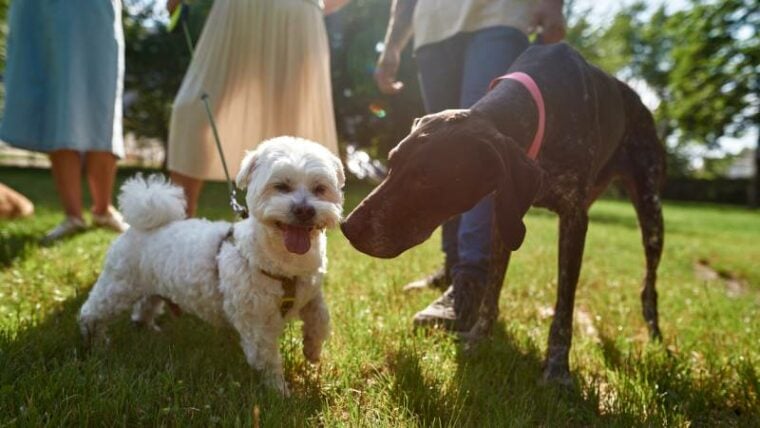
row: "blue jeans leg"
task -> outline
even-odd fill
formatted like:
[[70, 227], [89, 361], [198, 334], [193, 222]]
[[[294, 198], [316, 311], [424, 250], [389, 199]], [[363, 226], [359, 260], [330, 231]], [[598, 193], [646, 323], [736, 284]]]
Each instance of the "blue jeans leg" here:
[[[492, 27], [475, 32], [470, 35], [464, 54], [464, 66], [461, 83], [460, 104], [461, 108], [469, 108], [485, 95], [492, 80], [504, 74], [517, 57], [528, 47], [529, 42], [526, 36], [518, 30], [510, 27]], [[484, 281], [488, 272], [492, 234], [493, 202], [492, 195], [481, 200], [475, 207], [461, 215], [457, 242], [459, 259], [452, 272], [454, 276], [463, 273]]]
[[[458, 35], [446, 40], [419, 48], [415, 54], [419, 72], [419, 80], [425, 109], [428, 114], [459, 107], [461, 96], [461, 85], [464, 66], [464, 57], [466, 36]], [[443, 224], [442, 229], [442, 249], [446, 257], [445, 266], [454, 266], [458, 261], [458, 232], [460, 216], [456, 216]]]

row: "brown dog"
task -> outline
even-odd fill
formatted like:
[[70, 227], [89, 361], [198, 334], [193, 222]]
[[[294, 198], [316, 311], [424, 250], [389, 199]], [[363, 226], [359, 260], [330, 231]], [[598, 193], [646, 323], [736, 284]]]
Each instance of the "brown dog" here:
[[564, 44], [530, 47], [508, 71], [526, 73], [538, 84], [546, 106], [546, 131], [541, 151], [535, 161], [527, 157], [525, 152], [536, 132], [538, 121], [536, 102], [524, 85], [512, 80], [503, 80], [470, 110], [454, 110], [426, 116], [414, 124], [412, 131], [389, 155], [389, 175], [348, 217], [342, 227], [344, 234], [358, 250], [377, 257], [393, 257], [427, 239], [439, 224], [451, 217], [467, 210], [488, 194], [495, 193], [495, 218], [502, 240], [495, 239], [491, 274], [477, 323], [467, 337], [475, 340], [487, 333], [498, 313], [498, 298], [510, 252], [519, 248], [526, 233], [522, 218], [531, 205], [548, 208], [560, 215], [558, 294], [549, 340], [544, 379], [570, 382], [568, 357], [571, 344], [574, 297], [580, 270], [588, 222], [588, 208], [614, 177], [622, 177], [637, 211], [645, 249], [647, 266], [642, 295], [643, 313], [652, 337], [660, 338], [655, 281], [663, 243], [663, 223], [659, 194], [665, 171], [664, 151], [656, 133], [651, 114], [628, 86], [587, 63], [576, 51]]
[[4, 184], [0, 183], [0, 219], [11, 219], [27, 217], [32, 215], [34, 211], [34, 205], [25, 197]]

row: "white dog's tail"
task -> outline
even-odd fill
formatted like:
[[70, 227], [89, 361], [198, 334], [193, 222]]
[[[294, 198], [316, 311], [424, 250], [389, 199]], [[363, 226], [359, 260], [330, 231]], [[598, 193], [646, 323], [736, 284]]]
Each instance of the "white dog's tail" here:
[[162, 175], [156, 174], [149, 176], [147, 180], [143, 178], [141, 174], [137, 175], [127, 180], [122, 186], [118, 201], [120, 209], [126, 222], [133, 228], [140, 230], [150, 230], [174, 221], [183, 220], [186, 216], [186, 202], [183, 191], [180, 187], [170, 184]]

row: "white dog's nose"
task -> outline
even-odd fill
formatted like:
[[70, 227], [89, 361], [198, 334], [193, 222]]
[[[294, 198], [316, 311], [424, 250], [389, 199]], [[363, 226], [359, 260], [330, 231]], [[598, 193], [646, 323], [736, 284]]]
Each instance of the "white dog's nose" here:
[[310, 221], [314, 218], [316, 214], [316, 210], [313, 206], [308, 204], [303, 203], [295, 205], [292, 209], [292, 212], [296, 219], [301, 222], [306, 222]]

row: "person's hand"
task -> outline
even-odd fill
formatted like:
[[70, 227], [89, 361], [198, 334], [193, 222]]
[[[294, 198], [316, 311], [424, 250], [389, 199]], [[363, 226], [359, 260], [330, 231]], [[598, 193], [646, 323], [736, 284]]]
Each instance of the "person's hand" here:
[[541, 38], [544, 43], [555, 43], [560, 41], [564, 38], [566, 31], [565, 20], [562, 11], [562, 0], [540, 0], [534, 12], [531, 22], [531, 30], [534, 31], [541, 27]]
[[166, 7], [167, 12], [168, 10], [169, 15], [171, 15], [180, 4], [182, 0], [167, 0]]
[[403, 88], [404, 84], [396, 79], [397, 74], [400, 64], [400, 52], [395, 49], [390, 49], [386, 47], [384, 51], [379, 57], [374, 74], [375, 81], [379, 89], [382, 93], [391, 95], [399, 93]]

